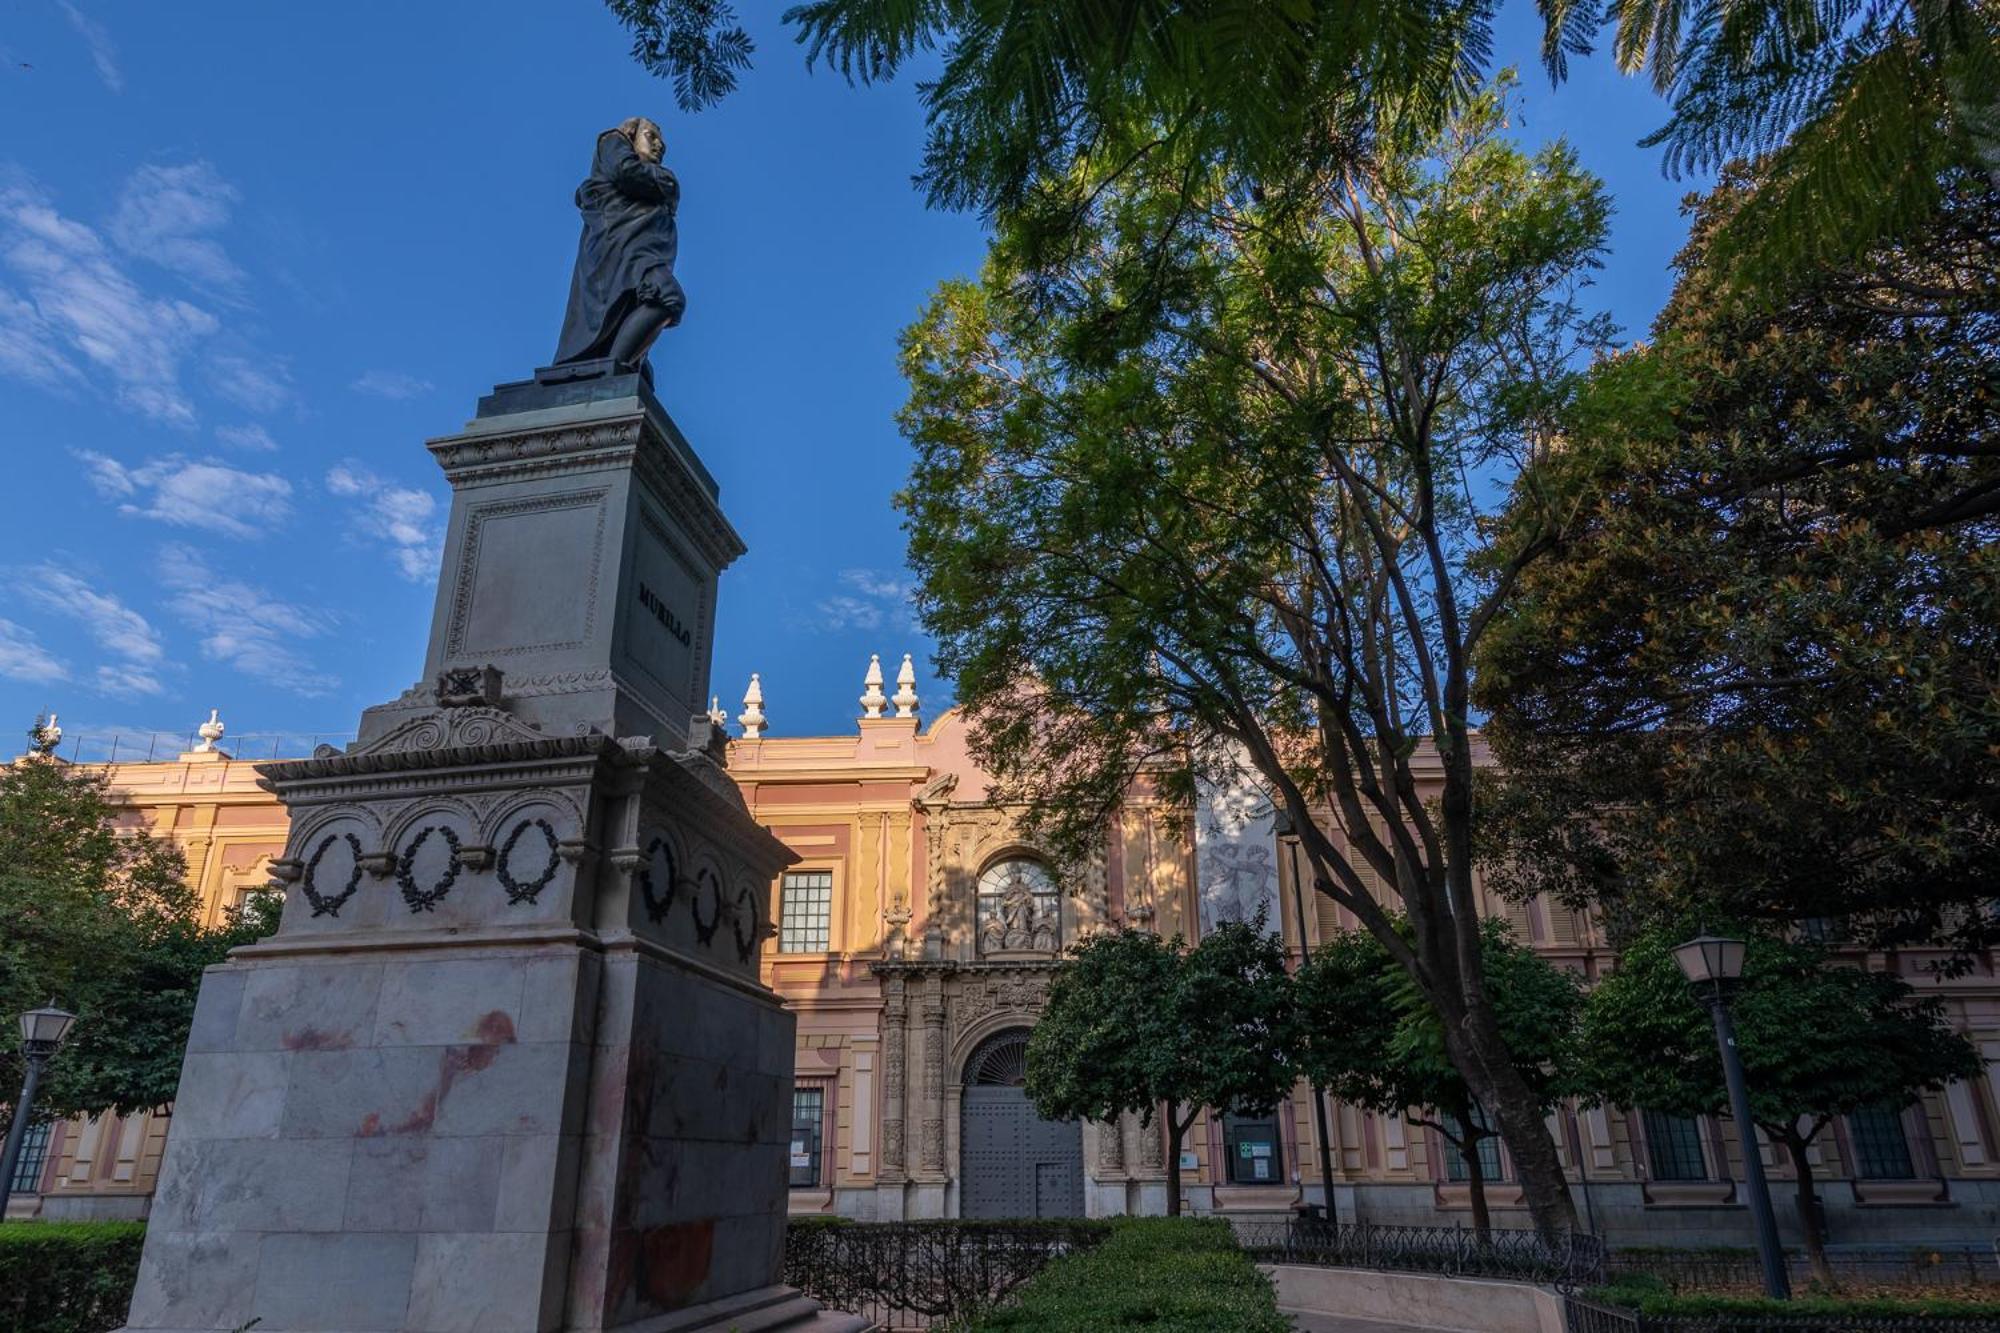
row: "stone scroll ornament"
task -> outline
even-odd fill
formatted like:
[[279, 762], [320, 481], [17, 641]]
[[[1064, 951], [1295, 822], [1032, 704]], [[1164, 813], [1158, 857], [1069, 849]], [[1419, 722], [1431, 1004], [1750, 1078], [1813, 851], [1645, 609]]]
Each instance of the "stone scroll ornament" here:
[[[561, 863], [558, 840], [552, 826], [546, 819], [536, 819], [518, 823], [503, 844], [497, 857], [496, 877], [506, 891], [508, 904], [535, 903], [539, 893], [551, 883], [559, 872]], [[531, 829], [539, 833], [546, 843], [548, 860], [538, 875], [525, 883], [517, 879], [510, 871], [510, 857], [522, 837]]]
[[[448, 826], [424, 826], [408, 845], [398, 861], [396, 877], [404, 899], [413, 913], [430, 911], [448, 894], [460, 871], [459, 859], [460, 839]], [[446, 868], [428, 888], [419, 886], [414, 875], [415, 859], [420, 849], [433, 833], [442, 835], [450, 854]]]
[[[351, 833], [329, 835], [322, 840], [307, 864], [301, 882], [301, 890], [312, 909], [311, 916], [337, 917], [340, 909], [357, 892], [362, 876], [362, 847], [357, 837]], [[339, 892], [329, 895], [320, 893], [317, 878], [323, 858], [343, 838], [349, 846], [353, 864], [347, 881]]]
[[[647, 848], [645, 861], [638, 877], [642, 900], [649, 920], [657, 925], [665, 919], [675, 899], [678, 889], [678, 875], [672, 848], [663, 837], [655, 837]], [[663, 893], [656, 883], [653, 870], [657, 858], [665, 858], [665, 884]]]

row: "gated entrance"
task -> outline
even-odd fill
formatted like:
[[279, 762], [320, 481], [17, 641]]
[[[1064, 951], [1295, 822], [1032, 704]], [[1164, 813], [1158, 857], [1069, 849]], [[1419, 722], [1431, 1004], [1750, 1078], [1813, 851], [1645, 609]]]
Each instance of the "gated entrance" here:
[[961, 1151], [961, 1217], [970, 1218], [1074, 1217], [1084, 1214], [1081, 1124], [1041, 1119], [1035, 1112], [1024, 1091], [1027, 1029], [1017, 1029], [995, 1035], [979, 1046], [966, 1064], [962, 1102]]

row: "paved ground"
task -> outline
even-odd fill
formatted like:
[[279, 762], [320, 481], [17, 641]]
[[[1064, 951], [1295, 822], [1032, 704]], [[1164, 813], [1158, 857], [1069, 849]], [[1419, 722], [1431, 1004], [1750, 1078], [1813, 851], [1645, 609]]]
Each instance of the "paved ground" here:
[[1285, 1311], [1292, 1316], [1298, 1333], [1425, 1333], [1415, 1326], [1385, 1323], [1297, 1311]]

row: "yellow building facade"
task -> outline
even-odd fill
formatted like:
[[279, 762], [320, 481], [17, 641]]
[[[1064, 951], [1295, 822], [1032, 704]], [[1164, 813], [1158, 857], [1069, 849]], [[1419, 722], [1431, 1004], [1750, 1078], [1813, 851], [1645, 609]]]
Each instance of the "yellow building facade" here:
[[[760, 715], [730, 747], [728, 766], [749, 808], [799, 859], [772, 884], [762, 974], [798, 1015], [791, 1210], [869, 1220], [1164, 1212], [1167, 1161], [1157, 1125], [1041, 1122], [1020, 1089], [1025, 1044], [1062, 949], [1090, 931], [1126, 925], [1193, 938], [1212, 915], [1219, 880], [1269, 868], [1269, 914], [1295, 958], [1353, 920], [1299, 882], [1300, 853], [1280, 829], [1262, 846], [1222, 846], [1216, 857], [1174, 832], [1187, 822], [1143, 790], [1134, 791], [1084, 864], [1062, 864], [1022, 833], [1017, 810], [994, 802], [957, 710], [923, 725], [910, 698], [895, 715], [882, 699], [846, 735], [768, 737]], [[2000, 1228], [2000, 1079], [1988, 1074], [1910, 1105], [1841, 1119], [1818, 1142], [1821, 1189], [1835, 1244], [1986, 1241]], [[1750, 1228], [1739, 1188], [1742, 1145], [1726, 1118], [1682, 1120], [1634, 1108], [1562, 1108], [1549, 1121], [1586, 1225], [1618, 1243], [1745, 1243]], [[248, 764], [211, 751], [108, 770], [126, 819], [180, 845], [211, 920], [266, 882], [268, 860], [283, 853], [287, 817]], [[1334, 1207], [1343, 1220], [1446, 1225], [1469, 1216], [1464, 1164], [1432, 1130], [1334, 1102], [1327, 1107]], [[1326, 1199], [1310, 1091], [1302, 1086], [1268, 1118], [1203, 1117], [1189, 1134], [1182, 1162], [1189, 1205], [1197, 1212], [1272, 1214]], [[14, 1213], [144, 1216], [170, 1118], [166, 1112], [52, 1126], [18, 1176]], [[1991, 1058], [2000, 1060], [2000, 988], [1990, 958], [1957, 978], [1929, 975], [1923, 954], [1873, 955], [1856, 961], [1899, 971], [1939, 995]], [[1548, 902], [1485, 903], [1553, 961], [1595, 978], [1611, 955], [1589, 918]], [[1489, 1195], [1503, 1224], [1521, 1201], [1503, 1148], [1487, 1140]], [[1760, 1142], [1787, 1235], [1798, 1235], [1785, 1162]]]

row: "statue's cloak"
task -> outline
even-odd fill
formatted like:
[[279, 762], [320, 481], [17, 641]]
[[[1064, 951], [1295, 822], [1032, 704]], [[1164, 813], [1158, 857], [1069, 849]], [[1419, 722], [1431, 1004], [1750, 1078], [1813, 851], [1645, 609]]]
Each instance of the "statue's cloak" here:
[[678, 324], [686, 299], [673, 271], [677, 255], [678, 181], [669, 169], [642, 159], [625, 136], [614, 130], [599, 135], [590, 177], [577, 189], [576, 200], [583, 222], [567, 311], [554, 361], [558, 364], [607, 356], [622, 320], [638, 302], [653, 301], [669, 309], [668, 325]]

